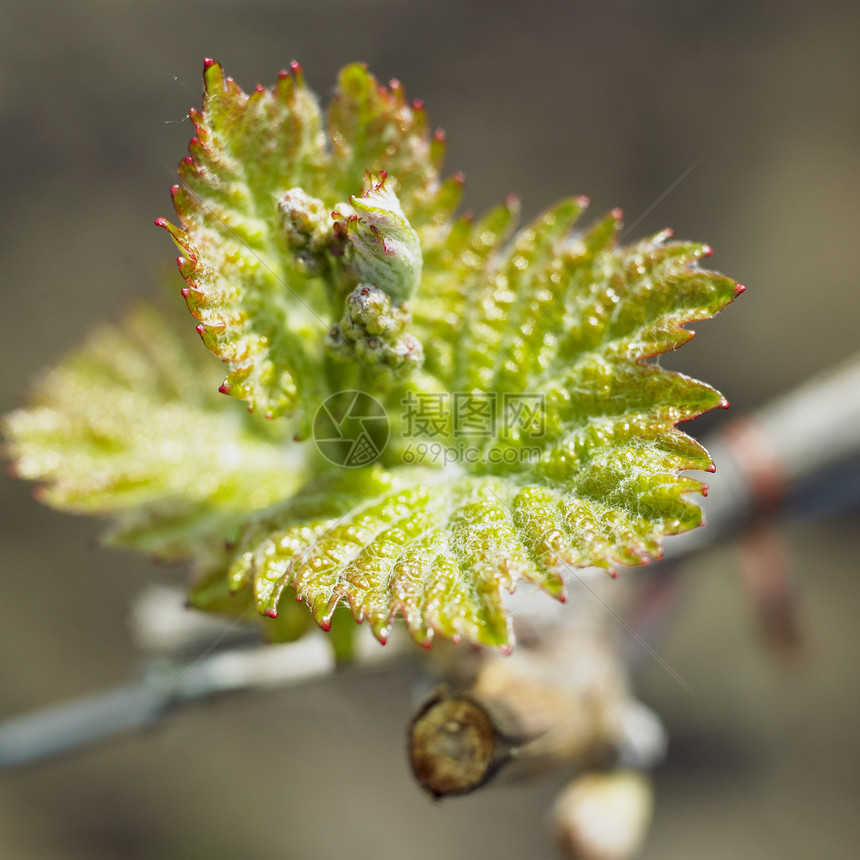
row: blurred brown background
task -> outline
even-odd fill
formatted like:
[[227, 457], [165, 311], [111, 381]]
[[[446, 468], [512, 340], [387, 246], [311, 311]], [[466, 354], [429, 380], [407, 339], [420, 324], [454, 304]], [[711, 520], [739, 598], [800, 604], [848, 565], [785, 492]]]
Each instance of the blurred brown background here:
[[[116, 316], [131, 299], [149, 294], [172, 267], [173, 245], [151, 220], [170, 213], [171, 172], [192, 136], [185, 112], [199, 103], [202, 57], [215, 56], [246, 90], [298, 58], [312, 87], [325, 98], [342, 64], [363, 59], [382, 80], [395, 75], [449, 134], [448, 170], [467, 174], [466, 205], [480, 211], [511, 191], [521, 192], [527, 217], [568, 193], [589, 193], [594, 216], [621, 205], [639, 237], [671, 224], [679, 237], [705, 240], [715, 248], [713, 265], [748, 284], [743, 298], [701, 332], [671, 363], [720, 387], [739, 415], [858, 349], [857, 231], [860, 226], [860, 7], [853, 3], [679, 0], [531, 3], [441, 1], [419, 4], [365, 0], [164, 2], [6, 0], [0, 7], [0, 279], [3, 307], [1, 411], [21, 404], [31, 378], [77, 343], [94, 321]], [[205, 706], [147, 734], [0, 778], [0, 858], [45, 858], [392, 858], [553, 856], [544, 818], [562, 775], [531, 784], [493, 787], [469, 798], [434, 806], [410, 782], [402, 747], [411, 694], [400, 674], [383, 674]], [[686, 605], [660, 654], [699, 694], [694, 700], [655, 662], [647, 667], [639, 694], [663, 716], [672, 734], [669, 762], [657, 772], [657, 815], [644, 858], [848, 858], [860, 848], [857, 655], [860, 594], [856, 517], [781, 527], [798, 576], [807, 641], [806, 657], [789, 671], [764, 654], [739, 582], [735, 548], [723, 546], [688, 567]], [[146, 582], [176, 577], [135, 557], [89, 549], [98, 524], [52, 513], [31, 500], [29, 487], [3, 477], [0, 487], [0, 718], [123, 682], [133, 674], [134, 658], [125, 627], [127, 603]], [[698, 421], [700, 432], [727, 418], [721, 413]], [[664, 199], [660, 196], [693, 165], [694, 169]]]

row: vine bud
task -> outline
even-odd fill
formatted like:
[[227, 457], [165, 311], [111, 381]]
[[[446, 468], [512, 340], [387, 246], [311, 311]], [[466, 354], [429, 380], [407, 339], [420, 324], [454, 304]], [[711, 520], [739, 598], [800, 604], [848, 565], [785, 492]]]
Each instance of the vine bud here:
[[277, 200], [277, 208], [286, 244], [294, 253], [299, 267], [309, 275], [319, 274], [323, 267], [323, 253], [330, 244], [333, 236], [333, 230], [328, 209], [323, 201], [310, 196], [302, 189], [297, 187], [287, 191]]
[[390, 297], [380, 289], [367, 284], [361, 284], [346, 297], [344, 313], [340, 322], [331, 329], [326, 340], [326, 346], [330, 354], [341, 360], [357, 359], [374, 370], [385, 382], [394, 383], [405, 381], [423, 362], [423, 349], [419, 340], [404, 330], [409, 318], [409, 312], [402, 306], [393, 306]]
[[371, 186], [362, 196], [350, 198], [350, 203], [340, 206], [335, 215], [345, 227], [346, 236], [353, 249], [351, 263], [359, 281], [372, 284], [380, 289], [398, 306], [411, 297], [420, 281], [422, 270], [422, 254], [419, 238], [404, 214], [397, 196], [386, 185], [386, 173], [376, 175], [368, 174]]

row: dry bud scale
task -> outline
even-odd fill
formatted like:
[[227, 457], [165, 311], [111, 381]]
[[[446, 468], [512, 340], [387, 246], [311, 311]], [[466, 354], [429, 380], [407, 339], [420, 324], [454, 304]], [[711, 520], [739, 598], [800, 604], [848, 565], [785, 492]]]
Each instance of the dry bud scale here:
[[672, 240], [668, 231], [621, 248], [617, 211], [587, 229], [578, 226], [585, 198], [563, 200], [517, 232], [515, 197], [477, 219], [457, 215], [463, 177], [441, 178], [444, 134], [431, 132], [421, 102], [408, 103], [398, 81], [382, 87], [360, 64], [343, 69], [325, 117], [296, 63], [271, 87], [244, 93], [214, 60], [205, 61], [203, 107], [189, 113], [196, 130], [172, 193], [179, 224], [159, 219], [181, 250], [182, 291], [205, 347], [226, 365], [226, 379], [203, 349], [185, 344], [159, 312], [144, 307], [119, 326], [102, 325], [81, 349], [43, 379], [30, 406], [6, 418], [7, 452], [22, 477], [42, 482], [42, 499], [56, 507], [110, 517], [107, 542], [193, 563], [190, 603], [202, 609], [242, 615], [253, 608], [274, 639], [301, 635], [310, 613], [326, 629], [341, 601], [384, 642], [394, 618], [401, 615], [415, 641], [428, 646], [435, 635], [510, 648], [514, 638], [503, 595], [523, 579], [562, 599], [565, 569], [640, 565], [660, 555], [662, 538], [699, 526], [701, 482], [681, 472], [713, 469], [708, 453], [675, 425], [725, 403], [711, 387], [647, 361], [693, 337], [684, 324], [710, 317], [730, 303], [743, 287], [698, 266], [707, 246]]

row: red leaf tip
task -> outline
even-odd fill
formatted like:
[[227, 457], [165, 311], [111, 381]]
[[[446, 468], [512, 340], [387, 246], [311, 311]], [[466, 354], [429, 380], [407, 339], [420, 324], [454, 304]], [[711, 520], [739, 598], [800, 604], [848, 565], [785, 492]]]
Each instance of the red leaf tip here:
[[218, 391], [223, 394], [229, 394], [231, 390], [231, 386], [226, 381], [219, 386]]
[[704, 470], [710, 473], [715, 473], [716, 471], [716, 467], [715, 463], [711, 462], [710, 462]]
[[743, 284], [739, 283], [735, 285], [735, 295], [738, 296], [744, 292], [745, 292], [746, 288]]
[[724, 396], [722, 396], [716, 408], [724, 409], [728, 409], [730, 406], [728, 399]]
[[163, 217], [155, 218], [154, 225], [163, 228], [168, 228], [168, 221]]
[[214, 65], [216, 65], [216, 61], [212, 58], [204, 58], [204, 70], [207, 70]]

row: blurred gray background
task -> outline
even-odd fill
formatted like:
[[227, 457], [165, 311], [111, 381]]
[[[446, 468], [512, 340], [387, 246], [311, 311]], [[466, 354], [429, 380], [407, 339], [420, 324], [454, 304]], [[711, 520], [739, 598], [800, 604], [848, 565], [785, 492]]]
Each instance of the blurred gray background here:
[[[0, 279], [3, 301], [1, 411], [21, 405], [30, 380], [77, 343], [96, 320], [111, 318], [164, 277], [175, 278], [172, 243], [151, 221], [172, 211], [168, 190], [191, 133], [187, 108], [199, 105], [203, 56], [215, 56], [246, 90], [298, 58], [312, 87], [325, 99], [342, 64], [362, 59], [381, 80], [396, 75], [449, 135], [447, 169], [467, 174], [465, 205], [480, 212], [513, 190], [521, 193], [527, 218], [568, 193], [590, 194], [593, 216], [620, 205], [638, 237], [671, 225], [679, 237], [707, 241], [715, 250], [713, 266], [746, 283], [748, 292], [670, 362], [720, 387], [740, 415], [858, 350], [857, 250], [860, 221], [860, 8], [854, 3], [606, 0], [602, 2], [359, 2], [95, 0], [86, 4], [7, 0], [0, 5]], [[0, 778], [0, 858], [45, 858], [397, 858], [554, 856], [546, 825], [547, 807], [565, 775], [495, 788], [439, 806], [426, 800], [410, 780], [403, 750], [411, 693], [400, 674], [383, 674], [205, 706], [147, 734]], [[644, 858], [848, 858], [860, 847], [857, 665], [860, 545], [855, 518], [778, 526], [797, 574], [806, 639], [804, 658], [787, 669], [763, 652], [739, 578], [736, 548], [724, 545], [687, 566], [685, 604], [660, 654], [698, 693], [694, 700], [654, 661], [645, 670], [639, 694], [663, 716], [672, 734], [669, 760], [657, 773], [657, 813]], [[135, 664], [126, 629], [127, 604], [145, 583], [182, 577], [133, 556], [90, 549], [98, 524], [51, 512], [32, 501], [30, 487], [3, 477], [0, 482], [0, 718], [126, 681]], [[709, 415], [688, 429], [702, 433], [728, 416]]]

